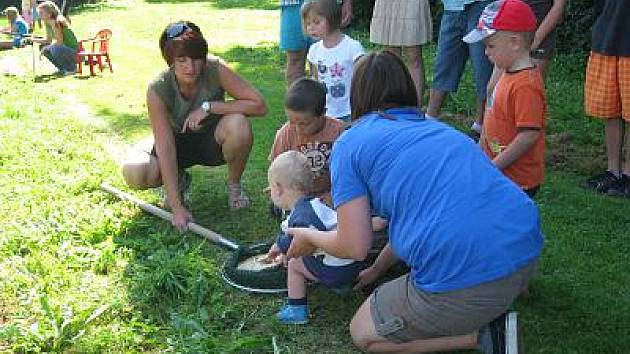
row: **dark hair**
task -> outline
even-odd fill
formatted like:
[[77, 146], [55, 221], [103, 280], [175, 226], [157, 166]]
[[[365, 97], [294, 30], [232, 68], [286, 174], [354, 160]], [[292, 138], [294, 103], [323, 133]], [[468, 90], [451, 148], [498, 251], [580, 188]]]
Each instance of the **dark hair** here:
[[301, 16], [305, 34], [306, 32], [306, 20], [308, 15], [312, 12], [326, 19], [330, 30], [336, 30], [341, 28], [341, 8], [337, 0], [313, 0], [311, 1], [306, 1], [301, 8]]
[[398, 56], [388, 51], [380, 51], [367, 54], [358, 59], [355, 64], [351, 86], [350, 101], [353, 121], [371, 111], [380, 111], [391, 108], [400, 107], [418, 107], [418, 101], [415, 86], [406, 66]]
[[285, 97], [284, 104], [286, 108], [296, 112], [308, 112], [313, 114], [316, 116], [323, 116], [326, 102], [326, 90], [321, 82], [308, 78], [301, 78], [294, 82], [290, 87]]
[[[166, 26], [161, 35], [159, 41], [160, 50], [165, 61], [170, 66], [176, 57], [186, 56], [195, 59], [206, 59], [208, 52], [208, 46], [207, 42], [204, 38], [199, 27], [190, 21], [177, 21]], [[181, 33], [169, 38], [168, 30], [175, 26], [180, 26], [183, 30]]]

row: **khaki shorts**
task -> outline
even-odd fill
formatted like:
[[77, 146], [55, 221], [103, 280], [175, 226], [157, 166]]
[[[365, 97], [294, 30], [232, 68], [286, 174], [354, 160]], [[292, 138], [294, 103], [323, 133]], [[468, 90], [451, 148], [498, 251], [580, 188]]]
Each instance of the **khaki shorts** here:
[[529, 280], [536, 268], [537, 260], [509, 276], [473, 287], [445, 293], [430, 293], [417, 289], [410, 277], [409, 273], [394, 280], [384, 284], [375, 290], [371, 297], [370, 309], [373, 321], [378, 335], [396, 343], [400, 343], [415, 340], [469, 334], [491, 321], [507, 310], [513, 301], [527, 285]]

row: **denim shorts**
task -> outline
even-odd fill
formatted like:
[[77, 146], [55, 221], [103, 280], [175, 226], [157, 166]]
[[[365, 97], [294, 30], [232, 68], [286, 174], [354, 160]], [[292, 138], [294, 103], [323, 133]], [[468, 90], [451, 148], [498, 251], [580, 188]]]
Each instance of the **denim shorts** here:
[[487, 84], [492, 72], [493, 66], [485, 54], [485, 46], [482, 41], [471, 44], [464, 43], [462, 39], [467, 33], [476, 28], [481, 12], [492, 0], [472, 2], [464, 7], [464, 11], [444, 11], [440, 26], [437, 55], [435, 61], [435, 71], [432, 88], [444, 92], [456, 92], [468, 58], [471, 60], [475, 89], [478, 99], [486, 99]]
[[310, 37], [304, 35], [302, 25], [300, 11], [301, 5], [290, 5], [288, 6], [281, 6], [280, 23], [280, 49], [283, 51], [294, 51], [307, 50], [315, 41]]

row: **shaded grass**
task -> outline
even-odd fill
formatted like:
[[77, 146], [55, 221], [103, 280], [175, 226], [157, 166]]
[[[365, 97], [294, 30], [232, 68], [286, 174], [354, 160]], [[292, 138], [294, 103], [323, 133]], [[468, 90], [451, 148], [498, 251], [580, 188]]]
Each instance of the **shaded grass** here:
[[[232, 213], [226, 207], [225, 168], [193, 167], [192, 206], [197, 222], [244, 244], [273, 238], [279, 223], [268, 216], [262, 188], [266, 185], [267, 156], [276, 130], [283, 122], [284, 59], [277, 47], [278, 12], [256, 9], [252, 1], [164, 3], [145, 4], [131, 1], [86, 8], [72, 18], [80, 38], [102, 26], [114, 29], [112, 56], [115, 73], [103, 72], [92, 78], [67, 77], [34, 83], [28, 78], [0, 77], [0, 246], [0, 351], [13, 352], [61, 351], [78, 352], [273, 352], [273, 339], [282, 352], [356, 352], [346, 331], [351, 315], [365, 297], [361, 292], [345, 298], [316, 287], [310, 295], [314, 316], [308, 327], [283, 327], [274, 322], [273, 316], [283, 300], [277, 296], [258, 296], [236, 291], [219, 280], [218, 272], [229, 253], [193, 235], [175, 233], [167, 223], [155, 219], [97, 190], [103, 179], [124, 189], [116, 163], [124, 156], [125, 148], [150, 134], [144, 98], [147, 83], [164, 65], [157, 48], [157, 35], [167, 22], [186, 17], [201, 25], [213, 51], [258, 88], [266, 98], [270, 111], [265, 119], [252, 119], [255, 143], [244, 179], [254, 204], [251, 209]], [[589, 171], [600, 167], [597, 157], [602, 145], [601, 123], [586, 119], [581, 108], [582, 60], [565, 56], [555, 63], [547, 83], [550, 106], [550, 150], [558, 155], [538, 198], [547, 239], [539, 273], [531, 288], [532, 295], [516, 302], [524, 320], [526, 352], [621, 352], [630, 345], [626, 332], [630, 317], [629, 276], [626, 270], [629, 202], [595, 195], [578, 187]], [[459, 90], [445, 109], [457, 115], [453, 122], [461, 128], [474, 103], [472, 83], [468, 72]], [[28, 66], [31, 51], [25, 50], [0, 55], [17, 55]], [[154, 191], [135, 193], [151, 203], [160, 199]], [[424, 50], [428, 68], [434, 52], [432, 45]], [[366, 32], [351, 32], [367, 44]], [[54, 330], [66, 321], [63, 332]]]

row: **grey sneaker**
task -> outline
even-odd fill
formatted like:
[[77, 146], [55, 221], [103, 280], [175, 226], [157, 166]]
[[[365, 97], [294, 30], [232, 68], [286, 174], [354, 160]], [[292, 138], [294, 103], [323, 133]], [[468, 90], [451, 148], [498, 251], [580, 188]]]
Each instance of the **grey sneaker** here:
[[[188, 208], [190, 203], [190, 188], [192, 177], [187, 171], [183, 170], [178, 170], [178, 191], [180, 194], [180, 199], [185, 207]], [[171, 209], [170, 201], [164, 187], [161, 187], [161, 192], [163, 196], [163, 201], [162, 203], [163, 207]]]
[[518, 325], [518, 319], [517, 312], [511, 311], [503, 314], [479, 330], [478, 340], [479, 350], [486, 354], [519, 354], [519, 347], [520, 337]]

